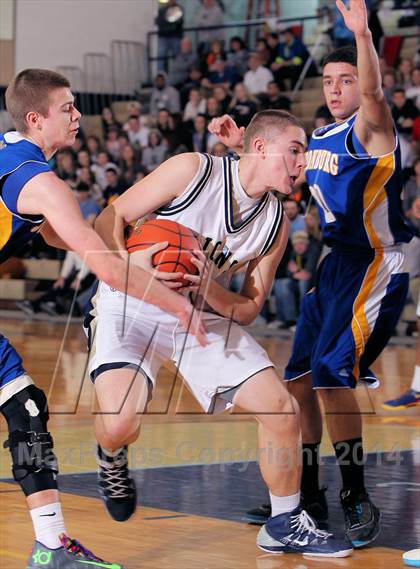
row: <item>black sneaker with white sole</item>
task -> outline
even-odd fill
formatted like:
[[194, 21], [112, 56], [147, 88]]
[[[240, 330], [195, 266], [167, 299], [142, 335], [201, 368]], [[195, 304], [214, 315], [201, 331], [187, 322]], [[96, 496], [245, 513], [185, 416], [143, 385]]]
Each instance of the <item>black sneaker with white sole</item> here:
[[351, 489], [343, 489], [340, 493], [340, 499], [344, 514], [346, 530], [346, 535], [356, 549], [367, 546], [377, 538], [381, 530], [380, 519], [380, 511], [373, 503], [367, 493], [359, 493], [355, 492]]
[[111, 456], [107, 453], [98, 445], [97, 453], [98, 475], [98, 483], [101, 494], [107, 510], [111, 517], [116, 521], [122, 522], [127, 520], [132, 516], [136, 509], [137, 500], [135, 483], [129, 476], [127, 452], [129, 447], [125, 446], [114, 456]]

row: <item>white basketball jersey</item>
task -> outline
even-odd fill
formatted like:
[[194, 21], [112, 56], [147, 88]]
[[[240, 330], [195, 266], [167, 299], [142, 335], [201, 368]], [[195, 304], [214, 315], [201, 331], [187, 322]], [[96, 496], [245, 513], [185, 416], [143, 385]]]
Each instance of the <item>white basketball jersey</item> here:
[[171, 219], [193, 230], [197, 235], [202, 244], [204, 253], [212, 263], [212, 275], [221, 285], [228, 287], [234, 271], [244, 271], [251, 260], [267, 253], [277, 238], [283, 218], [283, 208], [281, 202], [270, 192], [257, 199], [250, 198], [241, 185], [238, 173], [239, 161], [229, 158], [214, 157], [207, 154], [199, 154], [200, 166], [194, 178], [183, 194], [150, 215], [147, 219]]

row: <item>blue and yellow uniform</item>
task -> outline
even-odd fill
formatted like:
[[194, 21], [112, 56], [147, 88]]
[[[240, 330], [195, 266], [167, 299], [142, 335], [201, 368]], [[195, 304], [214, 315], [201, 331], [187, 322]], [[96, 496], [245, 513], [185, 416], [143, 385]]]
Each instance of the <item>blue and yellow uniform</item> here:
[[344, 123], [329, 125], [316, 130], [312, 136], [307, 155], [306, 177], [319, 211], [324, 239], [332, 250], [319, 266], [315, 288], [305, 296], [295, 336], [291, 358], [286, 368], [285, 378], [292, 381], [312, 371], [314, 388], [333, 387], [355, 387], [358, 379], [370, 375], [368, 368], [385, 347], [399, 319], [408, 290], [408, 275], [404, 268], [404, 257], [399, 244], [411, 241], [412, 233], [404, 219], [400, 198], [402, 183], [399, 141], [396, 136], [394, 152], [375, 158], [368, 155], [357, 138], [354, 128], [357, 113]]
[[[18, 253], [21, 248], [33, 238], [44, 220], [42, 216], [22, 215], [17, 212], [17, 203], [20, 192], [27, 182], [39, 173], [52, 171], [40, 148], [16, 132], [10, 132], [0, 136], [0, 264], [6, 261], [9, 257]], [[0, 405], [4, 404], [13, 394], [19, 391], [32, 382], [22, 366], [22, 360], [7, 338], [0, 334]]]

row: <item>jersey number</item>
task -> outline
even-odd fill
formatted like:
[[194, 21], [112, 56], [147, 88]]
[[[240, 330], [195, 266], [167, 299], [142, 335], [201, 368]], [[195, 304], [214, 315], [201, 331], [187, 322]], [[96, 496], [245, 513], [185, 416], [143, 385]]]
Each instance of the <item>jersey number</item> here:
[[320, 188], [318, 184], [310, 185], [310, 190], [314, 198], [318, 204], [322, 208], [325, 217], [326, 223], [331, 223], [337, 220], [336, 218], [329, 208], [323, 196]]

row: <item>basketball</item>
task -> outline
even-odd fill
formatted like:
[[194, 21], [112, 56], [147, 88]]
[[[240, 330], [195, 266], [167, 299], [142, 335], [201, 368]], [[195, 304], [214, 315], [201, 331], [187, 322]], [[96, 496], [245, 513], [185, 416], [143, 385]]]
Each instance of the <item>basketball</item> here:
[[129, 235], [126, 241], [126, 246], [129, 253], [145, 249], [157, 243], [164, 242], [168, 242], [168, 247], [162, 251], [157, 252], [153, 257], [152, 261], [157, 270], [174, 273], [181, 272], [185, 274], [198, 274], [198, 269], [191, 261], [194, 251], [203, 249], [191, 229], [171, 220], [161, 219], [155, 219], [143, 223], [135, 227]]

